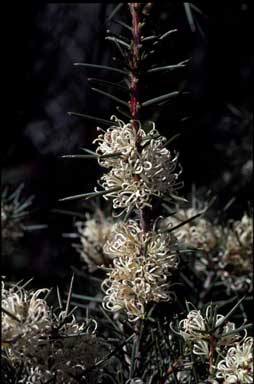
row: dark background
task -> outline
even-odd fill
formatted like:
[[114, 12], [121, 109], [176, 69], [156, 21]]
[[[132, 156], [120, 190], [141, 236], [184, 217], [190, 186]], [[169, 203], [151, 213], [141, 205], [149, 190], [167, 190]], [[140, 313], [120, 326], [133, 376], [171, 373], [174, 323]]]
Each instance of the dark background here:
[[[80, 210], [80, 202], [59, 203], [59, 198], [92, 190], [99, 175], [99, 169], [95, 163], [76, 160], [62, 160], [60, 155], [78, 153], [81, 147], [91, 147], [91, 142], [96, 136], [96, 125], [81, 119], [68, 116], [67, 111], [82, 112], [108, 119], [115, 111], [115, 106], [104, 97], [99, 97], [88, 88], [86, 71], [73, 66], [73, 62], [85, 62], [97, 64], [112, 65], [112, 57], [115, 53], [110, 43], [104, 40], [106, 27], [102, 25], [117, 4], [106, 3], [66, 4], [38, 4], [34, 3], [15, 7], [11, 13], [7, 26], [8, 44], [8, 70], [6, 76], [9, 91], [7, 98], [10, 110], [2, 131], [2, 184], [16, 187], [20, 182], [25, 182], [25, 195], [35, 195], [34, 207], [29, 220], [33, 223], [48, 225], [48, 229], [26, 233], [12, 254], [2, 256], [3, 273], [14, 279], [35, 277], [39, 283], [55, 284], [65, 278], [68, 273], [70, 264], [79, 265], [79, 257], [62, 234], [73, 230], [71, 217], [53, 213], [52, 208]], [[251, 81], [253, 81], [251, 47], [250, 12], [247, 1], [238, 1], [236, 5], [220, 2], [219, 6], [210, 5], [215, 2], [194, 3], [203, 13], [194, 12], [195, 22], [192, 31], [182, 4], [173, 2], [161, 2], [153, 9], [152, 27], [160, 33], [176, 27], [180, 31], [156, 57], [158, 63], [172, 64], [192, 56], [190, 67], [179, 74], [173, 75], [164, 84], [164, 78], [152, 84], [154, 95], [160, 95], [162, 83], [169, 87], [178, 82], [186, 89], [186, 95], [168, 106], [162, 111], [157, 123], [162, 134], [168, 137], [178, 131], [182, 135], [174, 145], [179, 150], [185, 184], [183, 192], [187, 197], [193, 183], [205, 190], [211, 189], [217, 197], [217, 208], [221, 210], [231, 197], [237, 198], [229, 213], [233, 217], [240, 217], [251, 199], [252, 151]], [[112, 29], [119, 33], [119, 26], [112, 24]]]

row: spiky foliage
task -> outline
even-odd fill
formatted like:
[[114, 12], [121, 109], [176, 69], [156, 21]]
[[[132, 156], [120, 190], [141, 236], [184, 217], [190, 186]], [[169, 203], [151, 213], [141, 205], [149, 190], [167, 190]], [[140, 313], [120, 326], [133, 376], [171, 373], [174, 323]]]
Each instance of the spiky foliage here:
[[[161, 109], [170, 102], [180, 97], [183, 92], [181, 86], [153, 95], [153, 83], [162, 75], [167, 76], [186, 67], [189, 59], [162, 64], [157, 62], [157, 52], [168, 39], [178, 31], [174, 28], [166, 32], [149, 34], [149, 21], [153, 11], [154, 3], [131, 3], [118, 5], [108, 19], [118, 22], [123, 28], [123, 34], [115, 35], [109, 32], [106, 39], [113, 43], [120, 56], [115, 67], [86, 63], [75, 63], [81, 70], [102, 72], [117, 76], [117, 80], [94, 78], [88, 78], [93, 91], [115, 102], [117, 111], [111, 118], [100, 118], [75, 112], [71, 114], [99, 123], [98, 134], [94, 141], [96, 149], [81, 148], [85, 154], [69, 155], [64, 157], [96, 160], [102, 168], [103, 173], [93, 191], [62, 199], [67, 200], [96, 198], [102, 196], [112, 204], [113, 215], [122, 217], [118, 223], [107, 231], [103, 221], [89, 218], [86, 223], [77, 224], [83, 248], [81, 252], [92, 267], [101, 263], [95, 254], [98, 248], [106, 258], [104, 263], [105, 274], [101, 286], [105, 294], [103, 299], [97, 295], [93, 298], [78, 293], [72, 295], [73, 299], [81, 300], [80, 307], [95, 311], [104, 336], [108, 339], [109, 351], [101, 356], [97, 348], [91, 364], [87, 362], [86, 349], [92, 334], [88, 332], [83, 333], [85, 325], [77, 325], [75, 318], [68, 317], [72, 296], [68, 294], [66, 310], [54, 316], [48, 312], [45, 302], [38, 298], [39, 293], [23, 296], [11, 304], [12, 312], [5, 308], [5, 314], [11, 318], [10, 323], [17, 322], [23, 298], [32, 301], [27, 307], [41, 309], [40, 325], [36, 323], [38, 316], [29, 317], [29, 309], [24, 320], [25, 326], [28, 318], [31, 325], [17, 333], [28, 332], [32, 329], [44, 331], [43, 337], [38, 339], [36, 332], [33, 337], [42, 344], [33, 343], [32, 357], [26, 353], [26, 342], [21, 351], [29, 363], [21, 380], [48, 382], [73, 382], [97, 378], [102, 383], [133, 384], [214, 383], [250, 383], [253, 359], [251, 351], [253, 340], [247, 333], [251, 326], [248, 322], [246, 303], [252, 287], [241, 284], [241, 289], [237, 289], [235, 283], [251, 277], [250, 266], [252, 222], [246, 214], [240, 220], [226, 223], [206, 214], [212, 201], [201, 207], [181, 205], [187, 201], [178, 192], [182, 184], [178, 153], [172, 147], [174, 136], [167, 138], [161, 135], [155, 119]], [[184, 7], [191, 29], [196, 29], [192, 11], [201, 13], [198, 8], [186, 2]], [[128, 17], [124, 20], [115, 20], [116, 11], [128, 9]], [[54, 360], [47, 363], [54, 371], [53, 376], [48, 376], [51, 371], [44, 366], [45, 351]], [[38, 355], [42, 360], [31, 363]], [[247, 296], [239, 298], [239, 293], [245, 292]], [[61, 349], [55, 342], [61, 340]]]

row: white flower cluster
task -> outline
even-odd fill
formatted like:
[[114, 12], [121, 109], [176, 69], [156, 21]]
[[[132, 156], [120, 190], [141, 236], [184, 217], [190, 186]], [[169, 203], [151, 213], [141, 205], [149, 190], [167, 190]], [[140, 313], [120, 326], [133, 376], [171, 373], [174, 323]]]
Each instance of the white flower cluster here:
[[27, 347], [26, 343], [30, 343], [32, 342], [49, 331], [51, 323], [49, 309], [47, 304], [44, 299], [39, 298], [39, 295], [48, 291], [47, 289], [41, 289], [34, 292], [28, 292], [22, 289], [14, 289], [6, 290], [3, 284], [2, 291], [2, 306], [3, 310], [2, 317], [2, 339], [5, 346], [15, 345], [14, 350], [20, 352]]
[[171, 270], [177, 267], [177, 256], [174, 248], [175, 240], [172, 235], [163, 233], [157, 233], [152, 231], [144, 234], [136, 222], [131, 220], [126, 223], [117, 224], [114, 228], [109, 239], [104, 247], [104, 251], [113, 258], [113, 269], [108, 273], [108, 277], [102, 284], [102, 288], [106, 295], [103, 304], [104, 308], [111, 311], [117, 311], [125, 309], [130, 320], [134, 321], [144, 317], [145, 304], [149, 302], [169, 301], [170, 297], [168, 278], [171, 274]]
[[224, 379], [223, 384], [239, 384], [237, 383], [246, 384], [253, 384], [253, 337], [246, 337], [228, 350], [225, 358], [218, 363], [217, 368], [217, 372], [216, 377]]
[[[218, 314], [212, 315], [211, 306], [208, 306], [204, 317], [199, 310], [191, 310], [185, 319], [181, 320], [179, 324], [180, 335], [188, 342], [194, 354], [199, 355], [203, 355], [206, 359], [211, 358], [211, 351], [217, 352], [217, 357], [226, 357], [218, 362], [218, 358], [213, 360], [213, 369], [215, 369], [216, 378], [223, 379], [223, 384], [249, 384], [253, 383], [253, 337], [247, 337], [247, 333], [245, 330], [245, 335], [239, 342], [240, 336], [236, 329], [235, 324], [229, 321], [224, 322], [224, 316]], [[213, 320], [213, 327], [215, 330], [210, 334], [211, 330], [208, 329], [209, 324], [211, 325], [212, 316], [215, 316]], [[210, 344], [212, 339], [213, 346]]]
[[227, 285], [231, 289], [238, 291], [252, 291], [253, 285], [253, 219], [245, 213], [241, 219], [241, 220], [230, 222], [227, 227], [222, 230], [222, 237], [220, 250], [218, 260], [219, 273], [220, 277]]
[[[201, 216], [194, 219], [180, 227], [175, 230], [174, 234], [179, 242], [179, 243], [191, 248], [198, 249], [208, 252], [214, 249], [218, 243], [220, 232], [218, 228], [212, 225], [212, 223], [204, 217]], [[180, 224], [201, 212], [194, 207], [186, 209], [179, 209], [174, 216], [170, 216], [164, 219], [161, 225], [167, 228], [172, 228]]]
[[239, 275], [253, 270], [253, 219], [246, 214], [244, 214], [241, 220], [233, 222], [232, 227], [225, 230], [225, 242], [222, 253], [222, 260], [223, 266], [227, 265], [233, 267], [234, 267], [235, 273]]
[[[246, 214], [244, 214], [241, 220], [229, 222], [226, 227], [214, 223], [204, 216], [199, 216], [175, 229], [173, 232], [178, 241], [179, 245], [192, 249], [197, 249], [203, 251], [193, 262], [194, 268], [199, 272], [209, 273], [211, 269], [221, 278], [230, 289], [237, 290], [252, 291], [253, 279], [253, 221], [251, 217]], [[162, 229], [166, 228], [171, 229], [192, 218], [200, 212], [202, 212], [195, 207], [185, 209], [181, 208], [173, 215], [161, 220], [160, 225]]]
[[[211, 313], [211, 306], [208, 306], [206, 310], [205, 316], [202, 315], [200, 310], [193, 310], [188, 313], [187, 318], [181, 320], [179, 324], [180, 332], [181, 336], [187, 341], [193, 341], [193, 353], [198, 355], [202, 355], [209, 356], [209, 340], [210, 336], [208, 328], [208, 324]], [[214, 336], [218, 338], [217, 344], [217, 348], [223, 345], [232, 345], [240, 336], [236, 333], [234, 333], [235, 328], [235, 324], [231, 322], [226, 322], [226, 324], [222, 326], [222, 331], [218, 328]], [[217, 313], [214, 325], [216, 327], [223, 322], [224, 316]], [[232, 332], [233, 333], [227, 336], [225, 335]]]
[[105, 133], [99, 135], [95, 142], [98, 142], [97, 152], [99, 164], [111, 170], [100, 178], [100, 183], [106, 191], [113, 190], [104, 196], [107, 200], [109, 196], [113, 198], [113, 208], [128, 212], [132, 206], [141, 210], [146, 206], [151, 206], [151, 199], [153, 195], [160, 196], [167, 194], [169, 197], [181, 184], [177, 182], [180, 172], [176, 171], [178, 156], [176, 155], [172, 156], [171, 152], [165, 147], [166, 138], [159, 135], [154, 123], [152, 129], [147, 133], [142, 129], [140, 121], [134, 121], [139, 125], [138, 130], [132, 122], [126, 124], [112, 115], [114, 123]]
[[99, 211], [93, 216], [87, 214], [87, 221], [77, 221], [75, 225], [76, 225], [79, 236], [80, 241], [79, 245], [75, 244], [75, 248], [77, 249], [80, 254], [82, 259], [87, 263], [90, 272], [95, 271], [98, 265], [103, 265], [108, 266], [111, 261], [111, 257], [106, 254], [103, 250], [103, 247], [106, 242], [109, 235], [112, 229], [113, 223], [111, 219], [104, 216], [103, 212]]
[[71, 379], [69, 374], [74, 375], [78, 375], [85, 371], [87, 367], [94, 364], [95, 360], [98, 356], [98, 343], [94, 333], [97, 326], [96, 322], [92, 321], [88, 324], [83, 323], [78, 324], [73, 314], [71, 318], [67, 317], [64, 310], [57, 315], [50, 309], [44, 299], [38, 297], [49, 290], [43, 289], [35, 291], [28, 291], [17, 286], [6, 289], [3, 283], [2, 292], [2, 350], [14, 370], [22, 370], [18, 383], [45, 383], [54, 379], [56, 383], [76, 383], [75, 379]]

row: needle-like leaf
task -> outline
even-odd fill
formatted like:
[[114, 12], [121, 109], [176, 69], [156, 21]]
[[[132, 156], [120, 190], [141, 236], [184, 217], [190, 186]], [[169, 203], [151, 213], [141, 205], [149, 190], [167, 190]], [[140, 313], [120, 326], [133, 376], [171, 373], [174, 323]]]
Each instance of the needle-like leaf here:
[[148, 100], [142, 103], [141, 106], [144, 107], [150, 106], [154, 104], [156, 104], [162, 101], [168, 100], [177, 96], [181, 93], [177, 91], [175, 91], [173, 92], [159, 96], [155, 98]]
[[[104, 39], [106, 40], [113, 41], [111, 42], [117, 43], [123, 46], [129, 50], [130, 49], [130, 45], [124, 41], [118, 38], [112, 36], [108, 36]], [[120, 50], [120, 51], [123, 55], [124, 57], [123, 51]]]
[[81, 66], [86, 68], [95, 69], [107, 70], [108, 71], [115, 72], [126, 75], [129, 75], [129, 72], [124, 70], [123, 70], [113, 67], [106, 66], [102, 65], [98, 65], [86, 63], [81, 63], [77, 62], [77, 63], [72, 64], [76, 66]]
[[203, 211], [202, 211], [188, 219], [171, 228], [168, 228], [159, 232], [163, 233], [166, 232], [171, 232], [190, 222], [194, 220], [196, 218], [202, 215], [205, 211], [204, 209]]
[[183, 61], [178, 63], [179, 64], [165, 66], [153, 68], [148, 70], [147, 73], [152, 73], [164, 71], [166, 72], [168, 71], [172, 71], [176, 69], [183, 68], [185, 67], [190, 60], [191, 59], [187, 59]]
[[71, 196], [64, 198], [58, 200], [60, 201], [67, 201], [81, 199], [85, 199], [85, 200], [99, 196], [104, 195], [120, 190], [122, 188], [112, 188], [112, 189], [95, 192], [91, 192], [77, 195]]
[[125, 92], [127, 92], [129, 91], [128, 88], [118, 83], [114, 83], [109, 81], [107, 81], [100, 79], [92, 78], [88, 78], [88, 81], [92, 83], [99, 84], [104, 85], [102, 86], [107, 86], [115, 88]]
[[122, 100], [115, 96], [114, 96], [107, 92], [105, 92], [97, 88], [91, 88], [92, 90], [109, 98], [117, 102], [118, 103], [127, 107], [129, 106], [128, 103], [128, 102]]
[[213, 330], [214, 331], [223, 325], [227, 320], [236, 310], [243, 301], [245, 300], [246, 296], [245, 296], [241, 298], [235, 305], [221, 320], [222, 321], [219, 321], [217, 325]]
[[98, 123], [101, 123], [107, 125], [112, 125], [112, 121], [104, 119], [99, 118], [94, 116], [83, 114], [75, 112], [68, 112], [68, 115], [73, 116], [80, 117], [85, 119], [94, 121]]
[[98, 157], [99, 156], [91, 155], [64, 155], [62, 156], [61, 157], [61, 158], [65, 158], [70, 159], [70, 158], [83, 159], [97, 159]]

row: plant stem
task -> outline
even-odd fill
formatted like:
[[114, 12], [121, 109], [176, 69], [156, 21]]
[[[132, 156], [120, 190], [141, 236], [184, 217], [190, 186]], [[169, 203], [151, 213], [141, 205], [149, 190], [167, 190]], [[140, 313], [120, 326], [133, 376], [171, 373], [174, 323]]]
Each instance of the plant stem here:
[[139, 70], [140, 54], [140, 41], [141, 43], [140, 28], [139, 13], [140, 3], [129, 3], [130, 11], [132, 18], [132, 38], [130, 60], [129, 64], [130, 68], [130, 83], [129, 88], [131, 96], [130, 99], [129, 104], [131, 116], [135, 121], [138, 117], [138, 111], [139, 107], [138, 94]]

